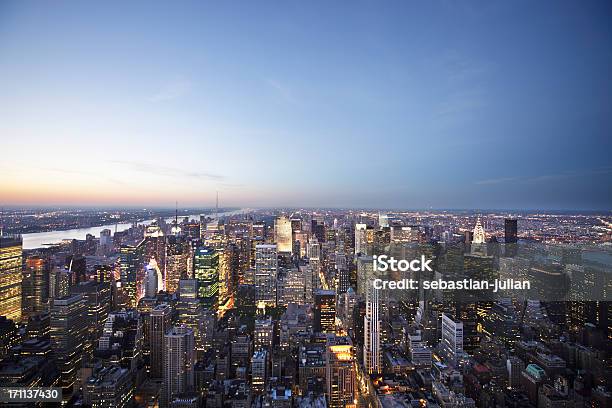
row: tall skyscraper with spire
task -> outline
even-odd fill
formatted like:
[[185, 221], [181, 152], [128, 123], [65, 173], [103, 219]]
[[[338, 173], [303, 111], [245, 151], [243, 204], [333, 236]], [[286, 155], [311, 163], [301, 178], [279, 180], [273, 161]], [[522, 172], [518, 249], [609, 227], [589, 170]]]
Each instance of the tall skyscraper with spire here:
[[472, 243], [477, 244], [482, 244], [486, 242], [486, 238], [484, 228], [482, 227], [480, 217], [478, 217], [477, 220], [476, 224], [473, 231], [473, 238]]

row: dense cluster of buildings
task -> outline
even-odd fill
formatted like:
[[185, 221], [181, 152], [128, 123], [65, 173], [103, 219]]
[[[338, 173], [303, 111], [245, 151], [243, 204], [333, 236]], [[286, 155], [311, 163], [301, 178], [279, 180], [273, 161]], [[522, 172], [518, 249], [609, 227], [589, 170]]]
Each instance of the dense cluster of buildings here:
[[[521, 229], [534, 220], [455, 214], [376, 213], [348, 211], [263, 210], [232, 216], [160, 220], [114, 233], [104, 229], [99, 236], [26, 251], [18, 234], [0, 236], [0, 386], [61, 386], [66, 406], [194, 408], [199, 407], [577, 407], [612, 407], [612, 370], [611, 366], [612, 310], [609, 302], [611, 266], [606, 261], [611, 229], [593, 225], [587, 249], [583, 236], [573, 241], [563, 231], [563, 243], [542, 239]], [[372, 265], [373, 256], [385, 253], [403, 259], [432, 258], [433, 272], [422, 272], [416, 279], [453, 277], [486, 278], [528, 277], [540, 293], [526, 298], [503, 292], [494, 296], [444, 291], [395, 291], [375, 289], [371, 282], [377, 274]], [[389, 276], [395, 280], [407, 277], [409, 272]]]

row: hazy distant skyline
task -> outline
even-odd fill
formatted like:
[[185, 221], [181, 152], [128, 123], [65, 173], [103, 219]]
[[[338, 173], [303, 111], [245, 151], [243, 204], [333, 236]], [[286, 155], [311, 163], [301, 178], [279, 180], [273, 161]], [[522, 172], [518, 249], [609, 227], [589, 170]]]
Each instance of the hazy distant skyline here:
[[199, 2], [53, 2], [3, 1], [0, 8], [0, 205], [149, 206], [172, 208], [176, 199], [183, 207], [214, 206], [216, 190], [224, 207], [285, 207], [541, 209], [612, 209], [612, 3], [606, 1], [480, 2], [239, 2], [218, 4]]

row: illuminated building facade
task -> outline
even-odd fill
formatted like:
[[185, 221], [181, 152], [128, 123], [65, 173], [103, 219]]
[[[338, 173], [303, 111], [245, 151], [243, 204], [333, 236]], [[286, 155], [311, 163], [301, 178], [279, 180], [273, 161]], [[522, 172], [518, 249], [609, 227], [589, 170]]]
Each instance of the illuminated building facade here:
[[20, 322], [22, 315], [21, 311], [22, 303], [22, 238], [19, 236], [0, 236], [0, 314], [16, 322]]
[[287, 253], [291, 253], [293, 249], [292, 229], [291, 225], [291, 220], [284, 216], [280, 216], [275, 220], [274, 231], [274, 236], [277, 247], [278, 252]]
[[375, 289], [373, 285], [368, 285], [366, 293], [366, 309], [364, 319], [364, 363], [367, 374], [377, 373], [381, 372], [381, 336], [380, 303], [380, 290]]
[[22, 293], [22, 312], [25, 321], [26, 318], [45, 311], [47, 307], [47, 303], [49, 292], [49, 273], [45, 259], [34, 256], [27, 258], [25, 268], [23, 272]]
[[326, 373], [326, 385], [329, 402], [328, 407], [333, 408], [356, 407], [357, 386], [354, 354], [352, 345], [350, 344], [329, 345], [327, 348]]
[[208, 247], [198, 247], [195, 252], [193, 257], [194, 277], [198, 282], [198, 296], [207, 308], [215, 311], [218, 305], [219, 285], [219, 254], [215, 249]]
[[120, 249], [120, 276], [122, 292], [128, 307], [135, 307], [138, 301], [137, 290], [137, 280], [140, 269], [144, 269], [144, 247], [142, 242], [136, 246], [128, 245], [122, 245]]
[[336, 306], [336, 295], [334, 290], [316, 290], [314, 297], [315, 301], [314, 308], [314, 329], [316, 332], [327, 333], [333, 333], [335, 330]]
[[167, 236], [166, 273], [166, 292], [173, 293], [178, 290], [179, 280], [183, 278], [187, 278], [189, 252], [187, 244], [182, 237], [178, 236]]

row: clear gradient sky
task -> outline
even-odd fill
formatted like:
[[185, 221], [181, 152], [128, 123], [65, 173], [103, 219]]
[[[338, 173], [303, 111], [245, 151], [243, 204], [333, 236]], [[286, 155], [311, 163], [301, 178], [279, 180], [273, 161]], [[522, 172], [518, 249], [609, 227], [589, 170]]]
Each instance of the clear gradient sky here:
[[113, 2], [64, 2], [0, 1], [0, 204], [141, 205], [212, 205], [217, 189], [225, 206], [296, 206], [426, 208], [612, 209], [612, 2], [608, 1], [375, 1]]

